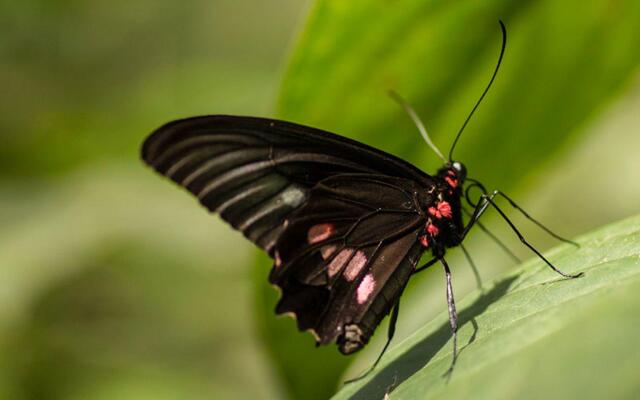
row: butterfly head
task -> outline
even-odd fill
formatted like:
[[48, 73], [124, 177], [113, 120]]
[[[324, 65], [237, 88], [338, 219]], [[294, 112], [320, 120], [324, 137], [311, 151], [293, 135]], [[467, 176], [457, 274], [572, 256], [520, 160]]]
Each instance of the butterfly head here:
[[448, 186], [452, 189], [456, 189], [461, 187], [466, 177], [466, 167], [462, 163], [455, 161], [448, 163], [438, 171], [438, 176], [445, 181]]
[[457, 161], [455, 161], [450, 164], [449, 169], [454, 172], [455, 175], [459, 178], [462, 183], [466, 177], [466, 167], [461, 163]]

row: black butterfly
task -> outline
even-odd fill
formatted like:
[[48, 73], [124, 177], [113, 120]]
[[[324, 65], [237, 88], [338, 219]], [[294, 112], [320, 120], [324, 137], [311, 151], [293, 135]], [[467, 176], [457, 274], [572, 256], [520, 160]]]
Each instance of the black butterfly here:
[[[435, 149], [414, 112], [402, 102], [431, 146], [446, 163], [433, 177], [396, 157], [358, 142], [324, 131], [283, 121], [259, 118], [230, 116], [202, 116], [175, 121], [162, 126], [149, 136], [142, 148], [142, 159], [159, 172], [192, 192], [207, 209], [218, 214], [271, 256], [275, 261], [268, 280], [281, 289], [282, 295], [276, 309], [277, 314], [290, 313], [296, 318], [299, 329], [311, 331], [320, 345], [336, 342], [342, 354], [350, 354], [365, 346], [382, 319], [393, 310], [385, 350], [393, 334], [398, 314], [399, 299], [411, 276], [440, 260], [445, 270], [450, 321], [453, 334], [455, 361], [457, 320], [449, 268], [444, 257], [447, 248], [458, 246], [489, 205], [493, 206], [507, 221], [523, 242], [539, 255], [553, 269], [566, 277], [528, 244], [494, 201], [495, 196], [503, 196], [515, 207], [522, 211], [513, 201], [497, 190], [489, 194], [480, 183], [467, 177], [465, 167], [451, 158], [460, 130], [447, 160]], [[490, 82], [462, 128], [487, 92], [497, 73], [506, 43], [506, 32], [502, 23], [503, 43], [499, 60]], [[464, 224], [462, 198], [475, 208], [468, 222]], [[483, 191], [479, 201], [472, 202], [467, 191], [474, 187]], [[430, 251], [433, 258], [423, 266], [416, 266], [424, 251]]]

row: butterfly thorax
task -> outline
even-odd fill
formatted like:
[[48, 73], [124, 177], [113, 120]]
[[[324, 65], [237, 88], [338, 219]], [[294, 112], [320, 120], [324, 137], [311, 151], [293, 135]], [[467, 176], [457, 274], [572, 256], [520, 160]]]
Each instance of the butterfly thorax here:
[[423, 207], [426, 219], [423, 233], [420, 237], [421, 244], [427, 249], [431, 250], [435, 257], [444, 256], [445, 248], [459, 246], [464, 228], [462, 220], [461, 207], [462, 184], [466, 176], [465, 168], [462, 164], [455, 162], [440, 169], [434, 179], [434, 184], [429, 190], [430, 195]]

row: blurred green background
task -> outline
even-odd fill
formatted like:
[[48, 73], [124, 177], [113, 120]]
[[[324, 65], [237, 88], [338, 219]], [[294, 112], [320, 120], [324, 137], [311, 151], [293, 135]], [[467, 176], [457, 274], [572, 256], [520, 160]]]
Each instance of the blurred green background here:
[[[326, 398], [334, 392], [340, 380], [365, 368], [378, 353], [385, 335], [379, 333], [357, 358], [341, 357], [333, 346], [316, 350], [310, 335], [297, 333], [292, 321], [273, 316], [275, 293], [266, 280], [269, 264], [242, 236], [199, 207], [194, 199], [145, 168], [138, 159], [139, 144], [150, 131], [168, 120], [192, 115], [218, 113], [281, 117], [344, 134], [404, 157], [430, 172], [438, 164], [408, 119], [386, 95], [386, 89], [395, 88], [413, 103], [440, 147], [446, 149], [489, 77], [501, 44], [497, 19], [504, 19], [510, 35], [503, 68], [493, 89], [470, 124], [455, 153], [468, 166], [470, 175], [513, 194], [529, 211], [568, 237], [638, 212], [640, 201], [640, 68], [640, 5], [633, 1], [528, 1], [446, 2], [431, 0], [308, 1], [292, 0], [230, 0], [170, 2], [112, 2], [90, 1], [2, 2], [0, 36], [0, 267], [0, 399], [97, 399]], [[445, 309], [442, 276], [432, 271], [414, 281], [403, 301], [398, 341]], [[469, 246], [485, 280], [513, 265], [484, 235], [472, 234]], [[474, 288], [473, 278], [460, 254], [451, 255], [458, 298]], [[489, 218], [487, 224], [523, 258], [529, 257], [499, 221]], [[525, 221], [514, 218], [541, 250], [554, 243]]]

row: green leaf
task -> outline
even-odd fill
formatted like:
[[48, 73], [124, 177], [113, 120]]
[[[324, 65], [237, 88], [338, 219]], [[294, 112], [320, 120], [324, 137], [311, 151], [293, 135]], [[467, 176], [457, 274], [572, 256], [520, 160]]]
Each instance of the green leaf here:
[[251, 289], [248, 271], [242, 268], [251, 262], [251, 245], [221, 221], [214, 220], [192, 199], [135, 161], [130, 163], [100, 163], [51, 182], [35, 180], [0, 186], [0, 261], [3, 285], [0, 304], [0, 399], [147, 399], [278, 398], [280, 391], [273, 381], [251, 326]]
[[391, 390], [391, 399], [438, 398], [454, 399], [567, 398], [595, 399], [610, 398], [636, 398], [640, 385], [637, 376], [637, 364], [640, 359], [640, 348], [635, 345], [640, 332], [640, 217], [635, 217], [599, 230], [580, 239], [580, 249], [564, 244], [547, 253], [556, 266], [569, 273], [584, 272], [584, 277], [577, 279], [561, 279], [537, 258], [496, 281], [483, 292], [475, 292], [458, 302], [460, 326], [458, 343], [462, 350], [451, 376], [447, 379], [446, 372], [451, 362], [451, 335], [447, 314], [443, 313], [390, 351], [373, 374], [366, 379], [344, 387], [334, 399], [362, 399], [381, 398]]
[[429, 170], [442, 164], [424, 144], [407, 116], [385, 93], [393, 88], [413, 104], [442, 150], [447, 151], [455, 134], [487, 83], [497, 60], [501, 41], [498, 19], [505, 21], [509, 38], [502, 68], [494, 86], [468, 127], [455, 153], [455, 158], [466, 163], [470, 174], [490, 184], [511, 186], [558, 150], [616, 93], [625, 86], [640, 61], [636, 37], [640, 36], [640, 3], [632, 0], [615, 2], [599, 0], [586, 3], [578, 1], [467, 1], [455, 2], [403, 0], [342, 2], [338, 0], [319, 1], [285, 76], [279, 107], [280, 117], [320, 127], [356, 138], [406, 157]]
[[[509, 35], [505, 59], [496, 83], [464, 133], [453, 157], [466, 163], [470, 175], [491, 187], [525, 190], [528, 178], [579, 135], [600, 110], [627, 86], [640, 61], [636, 38], [640, 36], [640, 3], [634, 0], [612, 1], [508, 1], [504, 0], [447, 2], [435, 0], [362, 0], [358, 1], [320, 0], [316, 4], [294, 52], [283, 82], [278, 108], [279, 117], [332, 131], [364, 142], [403, 157], [429, 172], [441, 163], [426, 146], [407, 116], [385, 93], [392, 88], [408, 99], [422, 117], [435, 141], [446, 152], [454, 136], [484, 88], [495, 65], [501, 43], [498, 19], [505, 21]], [[258, 326], [273, 358], [275, 367], [293, 398], [326, 397], [338, 385], [345, 366], [352, 358], [344, 358], [334, 348], [318, 350], [311, 345], [309, 336], [298, 333], [291, 322], [272, 322], [276, 293], [263, 282], [269, 263], [263, 260], [255, 267]]]

